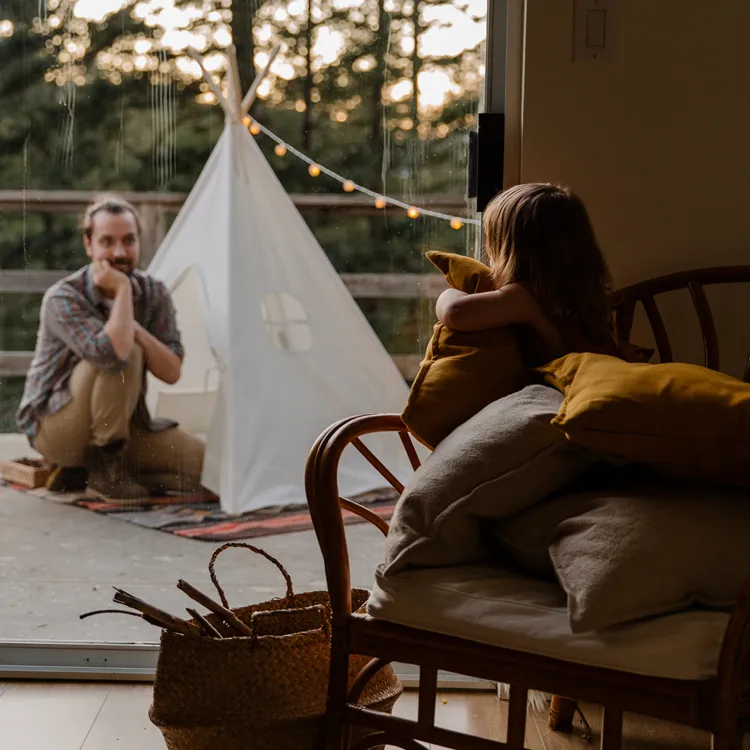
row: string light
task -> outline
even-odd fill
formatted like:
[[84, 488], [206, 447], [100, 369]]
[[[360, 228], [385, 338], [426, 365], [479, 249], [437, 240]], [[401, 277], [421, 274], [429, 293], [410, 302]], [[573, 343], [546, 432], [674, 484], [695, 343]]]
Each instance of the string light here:
[[242, 121], [244, 126], [246, 127], [250, 127], [252, 123], [252, 118], [249, 116], [244, 116]]
[[454, 230], [458, 230], [467, 225], [479, 226], [481, 222], [477, 219], [471, 218], [462, 218], [425, 208], [414, 206], [392, 197], [386, 196], [359, 185], [348, 179], [319, 164], [297, 149], [287, 144], [273, 132], [258, 122], [249, 118], [243, 118], [243, 124], [248, 125], [247, 120], [250, 119], [249, 130], [255, 136], [262, 132], [277, 144], [274, 149], [275, 154], [281, 157], [290, 152], [298, 158], [308, 164], [308, 172], [312, 177], [316, 177], [323, 173], [341, 184], [344, 192], [352, 192], [357, 191], [372, 198], [376, 209], [383, 210], [389, 205], [401, 208], [406, 211], [409, 218], [416, 219], [422, 216], [427, 216], [447, 221]]

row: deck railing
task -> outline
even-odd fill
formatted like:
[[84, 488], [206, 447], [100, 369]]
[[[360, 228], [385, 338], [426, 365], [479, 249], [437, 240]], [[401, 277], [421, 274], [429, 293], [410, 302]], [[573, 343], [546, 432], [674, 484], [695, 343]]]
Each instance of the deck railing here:
[[[443, 276], [438, 274], [404, 274], [342, 273], [341, 277], [353, 296], [360, 299], [436, 299], [446, 286]], [[166, 234], [169, 214], [177, 214], [188, 195], [179, 193], [143, 193], [121, 192], [120, 195], [135, 205], [139, 211], [143, 226], [142, 249], [142, 264], [147, 265]], [[85, 208], [98, 194], [92, 191], [32, 191], [0, 190], [0, 213], [69, 213], [82, 214]], [[302, 195], [292, 194], [292, 198], [301, 214], [323, 214], [334, 211], [337, 215], [360, 216], [376, 215], [382, 213], [366, 195]], [[49, 270], [0, 270], [0, 293], [42, 293], [57, 281], [70, 273], [71, 269]], [[428, 195], [409, 199], [414, 204], [458, 216], [467, 214], [466, 202], [459, 196]], [[0, 376], [21, 377], [26, 374], [32, 357], [32, 352], [0, 351]], [[394, 361], [406, 379], [413, 379], [422, 356], [415, 354], [403, 355], [393, 354]]]

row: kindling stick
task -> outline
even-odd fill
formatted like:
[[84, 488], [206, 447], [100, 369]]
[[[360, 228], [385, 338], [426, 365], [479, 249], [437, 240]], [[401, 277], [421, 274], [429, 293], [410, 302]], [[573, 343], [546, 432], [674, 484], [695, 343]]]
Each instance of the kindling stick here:
[[183, 629], [175, 629], [171, 624], [154, 618], [139, 611], [114, 609], [105, 609], [103, 610], [97, 610], [84, 613], [78, 616], [81, 620], [86, 619], [92, 616], [107, 614], [117, 614], [126, 615], [142, 619], [149, 624], [174, 633], [180, 634], [184, 634]]
[[213, 600], [205, 594], [182, 579], [177, 582], [177, 587], [192, 599], [205, 607], [215, 614], [240, 635], [251, 637], [253, 636], [253, 630], [239, 619], [233, 612]]
[[196, 625], [176, 617], [132, 595], [125, 591], [115, 587], [116, 593], [114, 597], [115, 602], [128, 606], [138, 611], [147, 616], [160, 625], [165, 628], [186, 635], [200, 635], [200, 628]]
[[219, 630], [215, 627], [202, 615], [197, 610], [190, 608], [186, 608], [186, 610], [201, 626], [202, 631], [206, 633], [208, 637], [219, 638], [223, 637]]

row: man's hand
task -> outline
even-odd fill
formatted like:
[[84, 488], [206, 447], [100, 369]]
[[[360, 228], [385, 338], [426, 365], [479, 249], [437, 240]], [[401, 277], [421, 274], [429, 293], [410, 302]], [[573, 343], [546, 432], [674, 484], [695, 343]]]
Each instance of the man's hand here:
[[106, 260], [97, 260], [92, 262], [92, 279], [95, 286], [112, 295], [116, 294], [119, 289], [124, 288], [126, 284], [130, 286], [130, 280], [128, 276], [114, 267]]

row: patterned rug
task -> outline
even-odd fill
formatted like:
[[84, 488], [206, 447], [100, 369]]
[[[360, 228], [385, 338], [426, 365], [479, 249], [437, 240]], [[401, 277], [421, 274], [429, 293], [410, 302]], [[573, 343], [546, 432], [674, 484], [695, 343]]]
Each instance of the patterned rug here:
[[[139, 505], [118, 505], [75, 494], [54, 493], [43, 489], [32, 490], [18, 485], [2, 483], [10, 488], [81, 509], [98, 513], [117, 520], [195, 540], [217, 542], [233, 541], [306, 530], [313, 527], [307, 504], [283, 507], [272, 507], [237, 515], [224, 513], [214, 495], [206, 494], [149, 498]], [[397, 498], [396, 493], [388, 488], [352, 498], [385, 520], [389, 520], [393, 513]], [[363, 518], [344, 510], [345, 524], [362, 523]]]

